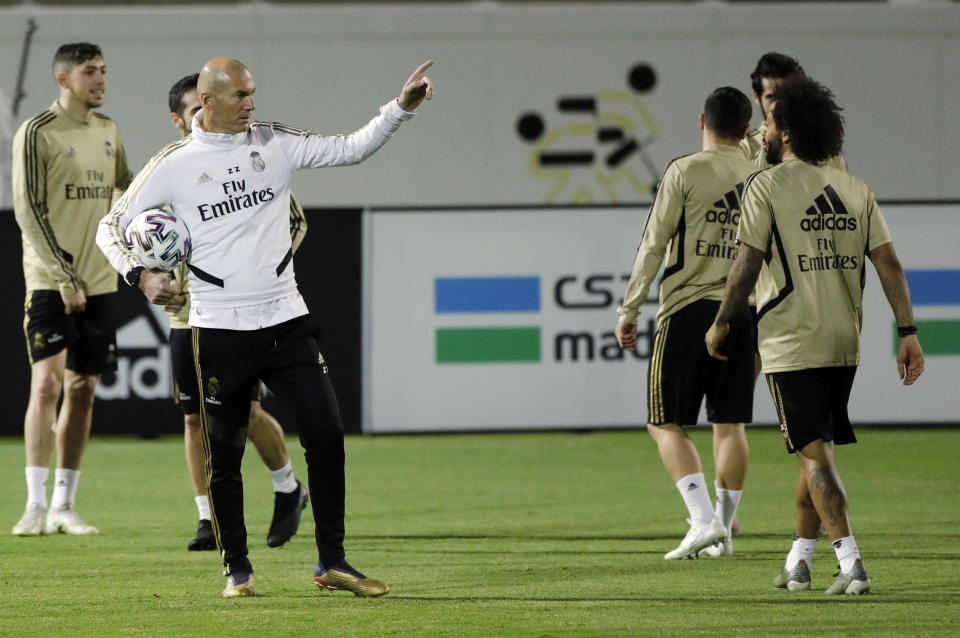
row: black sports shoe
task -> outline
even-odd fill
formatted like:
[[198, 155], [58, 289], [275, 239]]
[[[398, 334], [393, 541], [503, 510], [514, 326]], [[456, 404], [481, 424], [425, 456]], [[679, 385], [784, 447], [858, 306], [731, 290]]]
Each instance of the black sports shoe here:
[[198, 524], [196, 537], [191, 540], [188, 544], [188, 551], [199, 551], [212, 550], [216, 549], [216, 542], [212, 528], [211, 520], [201, 519]]
[[307, 489], [298, 479], [297, 489], [289, 493], [276, 492], [273, 519], [267, 537], [267, 546], [272, 547], [280, 547], [295, 535], [299, 525], [301, 514], [305, 508], [309, 499]]

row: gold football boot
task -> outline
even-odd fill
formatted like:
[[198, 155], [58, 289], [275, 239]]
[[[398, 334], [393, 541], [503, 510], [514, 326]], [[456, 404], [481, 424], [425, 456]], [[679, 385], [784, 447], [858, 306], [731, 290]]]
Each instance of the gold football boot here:
[[252, 571], [238, 571], [237, 573], [228, 575], [226, 586], [221, 593], [222, 597], [228, 598], [237, 597], [249, 597], [254, 596], [254, 577]]
[[339, 569], [335, 568], [325, 569], [320, 563], [314, 570], [314, 582], [322, 591], [331, 590], [344, 590], [352, 592], [356, 597], [375, 597], [385, 595], [390, 592], [389, 586], [384, 582], [365, 576], [348, 565], [344, 560], [338, 565]]

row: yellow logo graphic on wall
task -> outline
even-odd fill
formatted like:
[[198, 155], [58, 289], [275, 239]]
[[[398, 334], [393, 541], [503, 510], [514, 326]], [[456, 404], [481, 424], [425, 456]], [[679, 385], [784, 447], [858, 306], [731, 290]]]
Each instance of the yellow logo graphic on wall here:
[[641, 96], [650, 93], [656, 86], [657, 76], [652, 66], [645, 62], [634, 65], [627, 74], [628, 91], [607, 91], [594, 94], [560, 96], [557, 101], [558, 118], [549, 129], [543, 116], [533, 111], [522, 114], [516, 122], [517, 135], [532, 145], [530, 151], [529, 168], [532, 178], [552, 181], [544, 200], [546, 204], [634, 201], [648, 198], [656, 187], [659, 171], [646, 150], [659, 137], [659, 127]]
[[207, 385], [207, 393], [212, 396], [216, 396], [220, 390], [220, 380], [216, 377], [209, 377]]

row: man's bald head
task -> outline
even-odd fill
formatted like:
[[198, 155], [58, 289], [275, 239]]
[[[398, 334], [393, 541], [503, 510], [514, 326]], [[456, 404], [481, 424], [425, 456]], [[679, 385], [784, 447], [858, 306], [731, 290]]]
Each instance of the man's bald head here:
[[198, 77], [197, 90], [204, 110], [203, 115], [204, 128], [210, 132], [237, 133], [247, 130], [250, 119], [250, 113], [255, 108], [253, 97], [255, 86], [252, 74], [239, 60], [225, 57], [216, 57], [205, 63]]
[[230, 85], [242, 79], [246, 75], [252, 79], [252, 75], [246, 67], [239, 60], [223, 57], [216, 57], [205, 63], [199, 75], [197, 88], [199, 93], [208, 92], [219, 92]]

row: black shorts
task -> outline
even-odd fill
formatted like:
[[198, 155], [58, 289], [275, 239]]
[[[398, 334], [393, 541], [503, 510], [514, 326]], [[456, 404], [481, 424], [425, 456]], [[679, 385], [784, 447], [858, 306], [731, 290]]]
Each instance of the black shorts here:
[[[280, 368], [320, 368], [325, 379], [328, 375], [328, 367], [319, 350], [311, 318], [305, 315], [272, 327], [246, 331], [205, 328], [189, 330], [188, 335], [199, 349], [199, 363], [204, 377], [203, 396], [206, 414], [227, 422], [244, 421], [249, 412], [249, 401], [244, 407], [242, 397], [257, 393], [263, 384], [270, 389], [274, 379], [263, 371], [278, 363]], [[283, 378], [277, 381], [282, 387], [289, 379]], [[305, 405], [311, 403], [305, 397], [301, 402]]]
[[795, 371], [770, 373], [766, 375], [775, 406], [778, 414], [788, 453], [793, 453], [816, 440], [832, 441], [838, 445], [857, 442], [848, 415], [847, 406], [856, 370], [855, 366], [842, 367], [814, 368]]
[[[173, 382], [174, 401], [180, 406], [184, 414], [199, 414], [199, 404], [197, 398], [198, 383], [192, 342], [191, 329], [171, 329], [169, 336]], [[257, 383], [251, 393], [250, 401], [262, 401], [262, 384]]]
[[24, 330], [30, 364], [34, 363], [67, 350], [66, 368], [81, 374], [102, 374], [117, 370], [115, 311], [115, 292], [87, 297], [85, 312], [66, 315], [61, 293], [56, 290], [37, 290], [26, 292]]
[[747, 423], [752, 420], [755, 328], [747, 306], [743, 306], [734, 317], [723, 351], [729, 360], [723, 361], [709, 357], [704, 338], [715, 317], [721, 302], [710, 300], [699, 300], [683, 308], [663, 320], [658, 329], [648, 371], [648, 423], [655, 425], [669, 424], [696, 425], [704, 395], [707, 400], [707, 420], [713, 423]]

